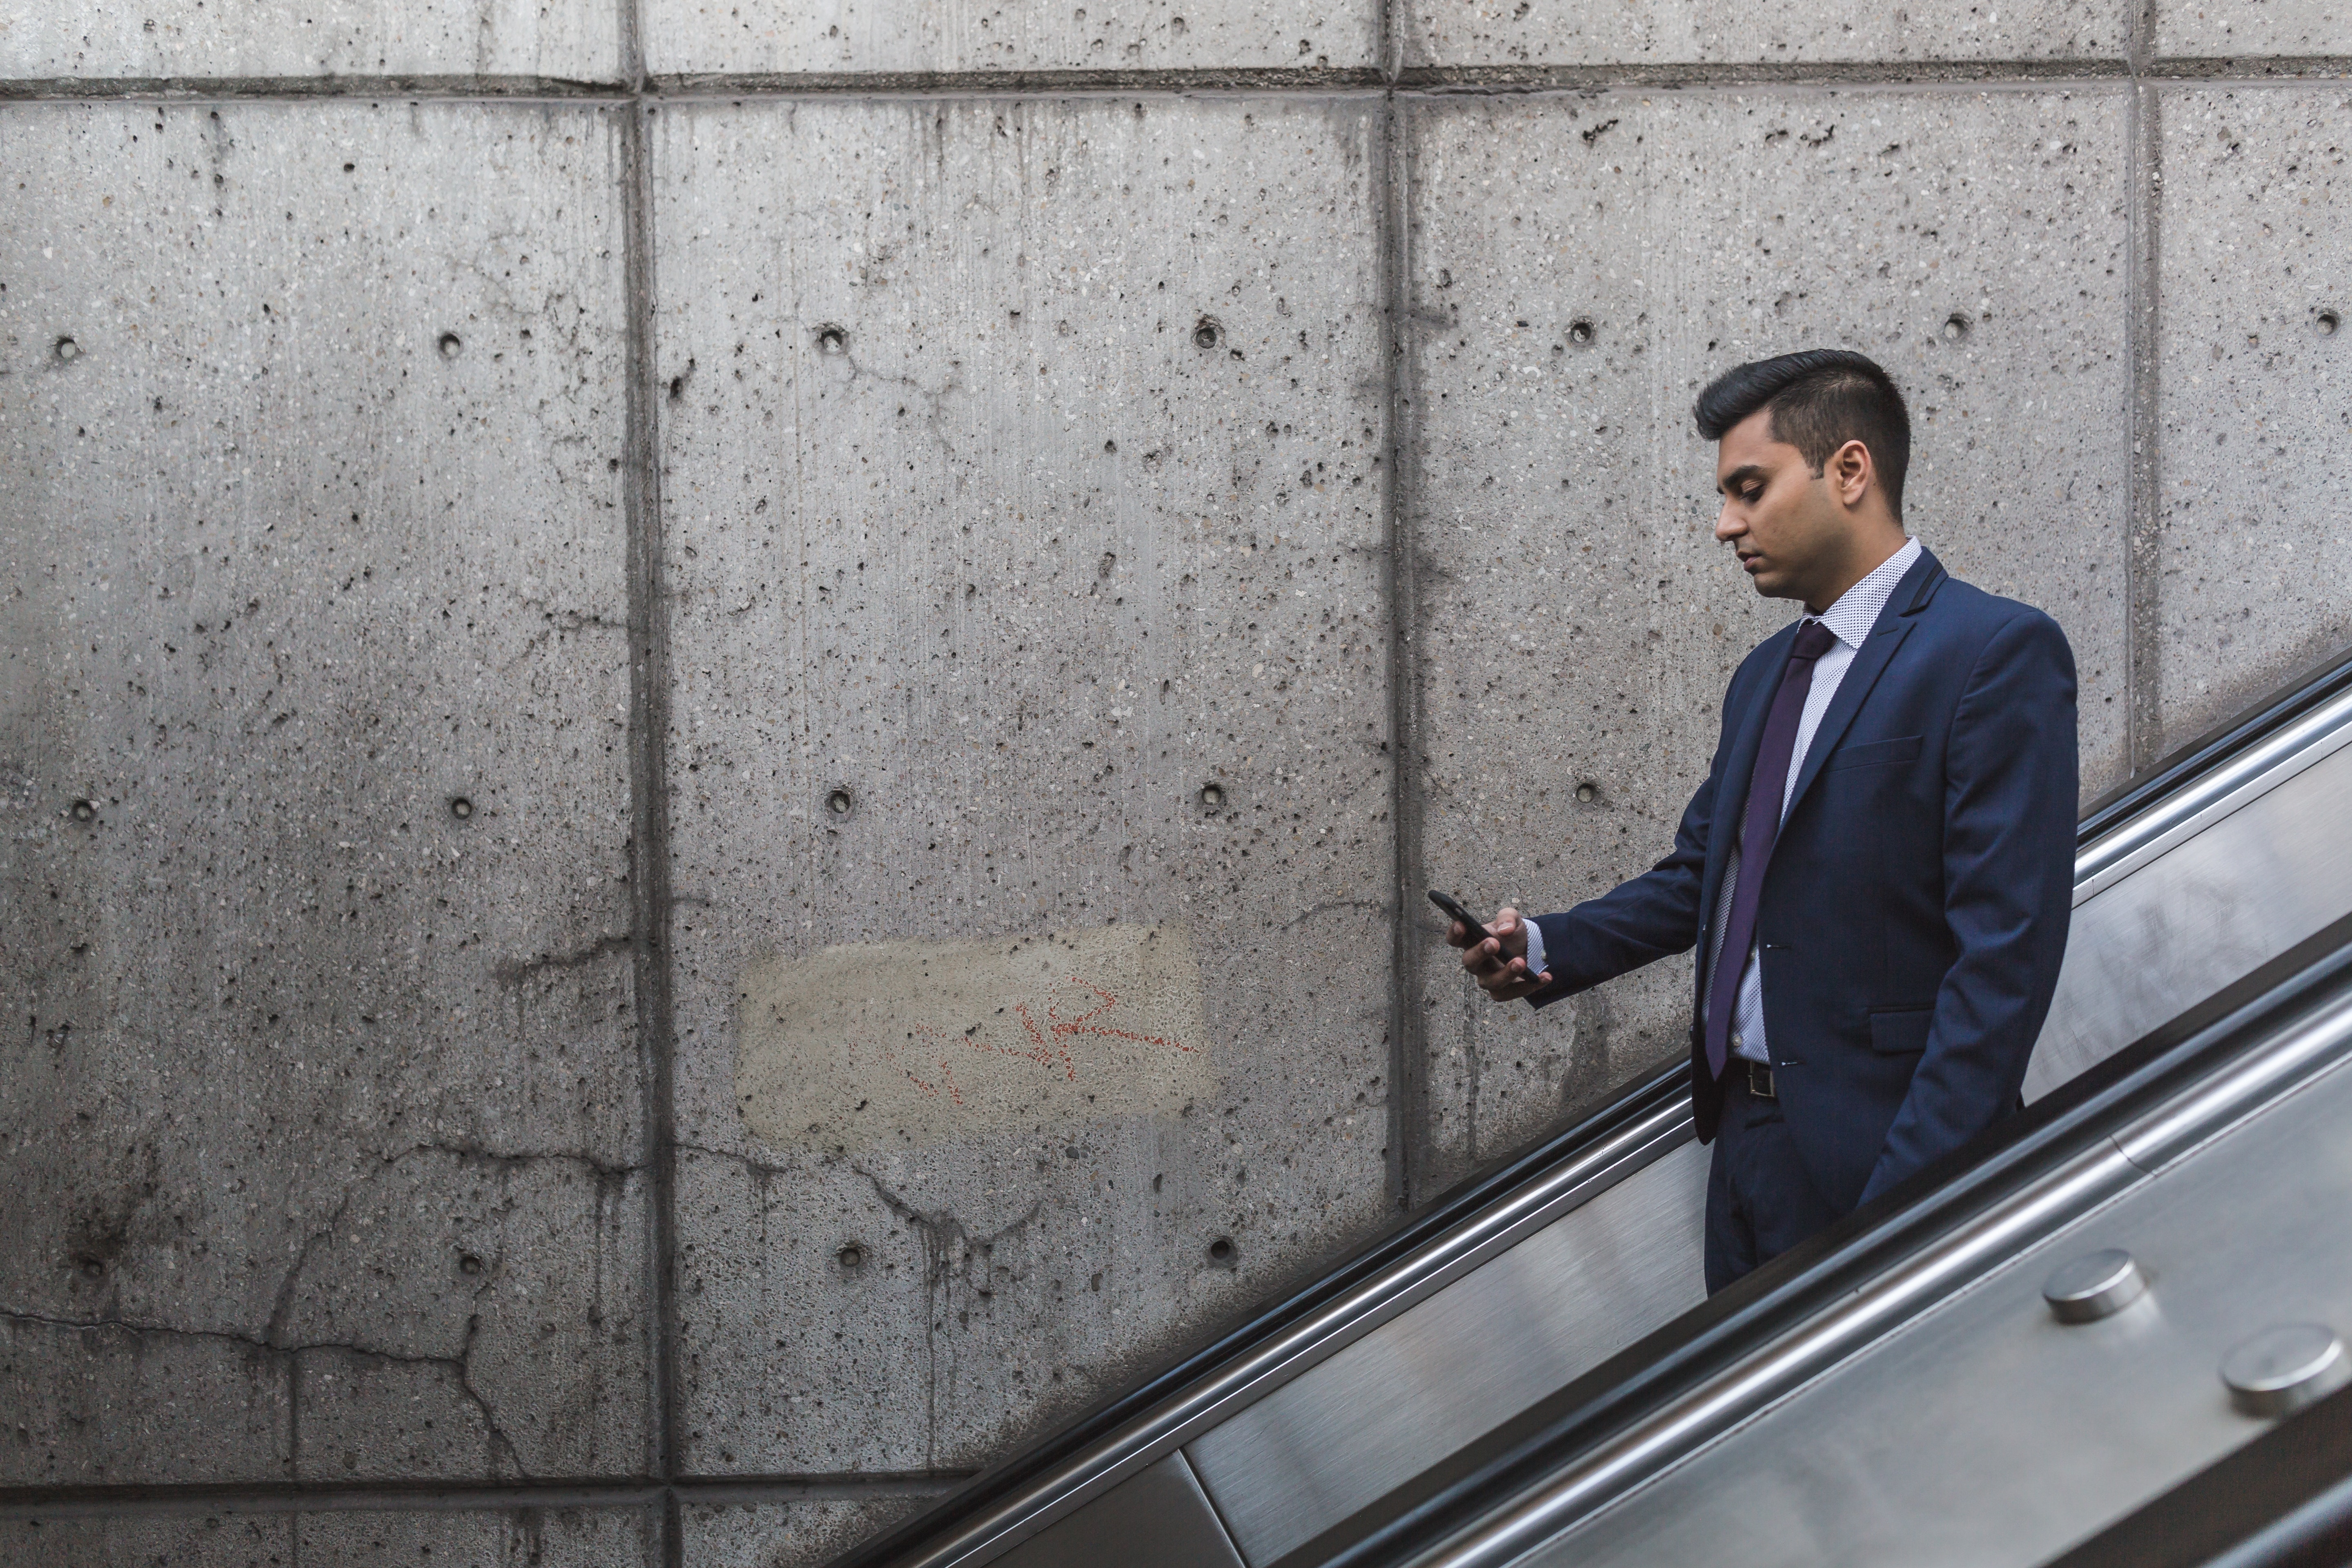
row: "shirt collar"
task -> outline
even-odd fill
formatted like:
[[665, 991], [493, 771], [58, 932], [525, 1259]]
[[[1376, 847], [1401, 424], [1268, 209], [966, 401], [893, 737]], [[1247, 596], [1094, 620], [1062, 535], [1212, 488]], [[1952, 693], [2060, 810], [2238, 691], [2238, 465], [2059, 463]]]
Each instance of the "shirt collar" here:
[[1851, 587], [1818, 618], [1843, 645], [1857, 649], [1874, 626], [1898, 583], [1922, 552], [1922, 544], [1912, 537], [1889, 558]]

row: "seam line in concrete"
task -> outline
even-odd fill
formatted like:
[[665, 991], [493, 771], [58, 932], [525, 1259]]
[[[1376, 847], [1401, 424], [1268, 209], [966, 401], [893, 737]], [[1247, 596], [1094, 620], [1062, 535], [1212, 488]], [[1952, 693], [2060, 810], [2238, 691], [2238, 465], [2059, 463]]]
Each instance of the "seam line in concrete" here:
[[2197, 57], [2129, 58], [2083, 58], [1973, 62], [1684, 63], [1649, 66], [1415, 68], [1306, 70], [1284, 68], [1140, 71], [1050, 70], [999, 72], [761, 73], [642, 76], [628, 81], [603, 82], [524, 76], [58, 78], [0, 79], [0, 102], [189, 100], [204, 101], [366, 99], [636, 103], [648, 97], [695, 100], [1019, 97], [1150, 94], [1299, 94], [1306, 97], [1504, 95], [1754, 88], [1873, 88], [2045, 89], [2158, 79], [2291, 86], [2352, 76], [2352, 55], [2229, 59]]
[[537, 1508], [632, 1509], [674, 1497], [681, 1502], [753, 1505], [818, 1500], [860, 1500], [939, 1495], [962, 1483], [973, 1471], [855, 1472], [834, 1474], [556, 1479], [527, 1482], [236, 1483], [136, 1486], [0, 1487], [0, 1519], [25, 1520], [116, 1517], [176, 1517], [209, 1514], [302, 1514], [396, 1511], [488, 1511]]
[[646, 1233], [648, 1468], [662, 1484], [653, 1549], [662, 1568], [682, 1568], [684, 1546], [677, 1483], [679, 1468], [676, 1352], [678, 1327], [675, 1279], [677, 1226], [673, 985], [669, 950], [670, 882], [666, 753], [668, 706], [668, 654], [658, 416], [656, 268], [652, 130], [638, 0], [621, 0], [616, 8], [617, 47], [630, 96], [620, 167], [627, 352], [625, 405], [627, 474], [625, 496], [631, 650], [632, 889], [639, 1062], [650, 1184]]
[[1421, 811], [1417, 754], [1419, 681], [1412, 630], [1417, 614], [1412, 514], [1411, 443], [1407, 437], [1405, 384], [1410, 279], [1410, 193], [1405, 187], [1407, 163], [1397, 81], [1403, 75], [1402, 22], [1392, 0], [1381, 0], [1378, 36], [1388, 81], [1376, 121], [1371, 198], [1375, 205], [1381, 329], [1379, 341], [1388, 468], [1382, 491], [1383, 594], [1390, 616], [1387, 673], [1391, 731], [1391, 936], [1386, 1174], [1391, 1203], [1400, 1212], [1412, 1209], [1428, 1139], [1425, 1050], [1419, 1007]]
[[2160, 606], [2162, 526], [2158, 445], [2158, 326], [2160, 306], [2159, 203], [2162, 176], [2159, 87], [2148, 77], [2156, 23], [2155, 0], [2138, 0], [2129, 21], [2134, 78], [2126, 107], [2126, 356], [2129, 389], [2125, 569], [2126, 629], [2126, 763], [2135, 775], [2162, 755]]

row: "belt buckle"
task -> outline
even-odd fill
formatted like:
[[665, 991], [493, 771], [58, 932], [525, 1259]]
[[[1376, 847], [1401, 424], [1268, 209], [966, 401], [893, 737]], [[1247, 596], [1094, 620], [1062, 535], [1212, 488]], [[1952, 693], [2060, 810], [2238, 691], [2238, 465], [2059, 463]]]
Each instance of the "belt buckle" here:
[[1772, 1069], [1769, 1065], [1749, 1060], [1745, 1063], [1749, 1091], [1753, 1097], [1764, 1100], [1777, 1100]]

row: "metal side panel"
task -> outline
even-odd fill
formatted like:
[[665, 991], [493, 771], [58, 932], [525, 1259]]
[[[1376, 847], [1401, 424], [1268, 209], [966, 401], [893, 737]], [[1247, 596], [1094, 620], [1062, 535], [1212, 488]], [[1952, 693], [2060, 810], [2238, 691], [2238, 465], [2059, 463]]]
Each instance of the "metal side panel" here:
[[1242, 1568], [1241, 1561], [1181, 1450], [1171, 1454], [995, 1561], [999, 1568], [1102, 1568], [1112, 1563], [1126, 1568]]
[[1708, 1151], [1688, 1142], [1192, 1442], [1188, 1451], [1249, 1564], [1271, 1563], [1704, 1299], [1700, 1231]]
[[[2040, 1563], [2263, 1433], [2268, 1424], [2234, 1410], [2219, 1372], [2231, 1349], [2272, 1326], [2316, 1322], [2352, 1339], [2352, 1068], [2338, 1066], [1995, 1270], [1961, 1293], [1522, 1559], [1549, 1568], [1738, 1561], [1745, 1566]], [[2130, 1252], [2148, 1279], [2147, 1294], [2103, 1321], [2060, 1324], [2040, 1297], [2057, 1265], [2111, 1247]]]
[[2058, 989], [2026, 1078], [2026, 1099], [2037, 1099], [2352, 910], [2352, 748], [2340, 749], [2108, 886], [2075, 907]]

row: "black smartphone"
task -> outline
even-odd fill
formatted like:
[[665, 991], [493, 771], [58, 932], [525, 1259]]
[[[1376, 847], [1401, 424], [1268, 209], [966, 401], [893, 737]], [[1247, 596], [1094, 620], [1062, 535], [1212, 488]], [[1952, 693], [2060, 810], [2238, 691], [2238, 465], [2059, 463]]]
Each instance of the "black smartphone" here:
[[1474, 941], [1482, 942], [1490, 938], [1493, 934], [1466, 909], [1457, 900], [1449, 895], [1435, 889], [1431, 889], [1428, 894], [1431, 900], [1445, 914], [1464, 926]]

